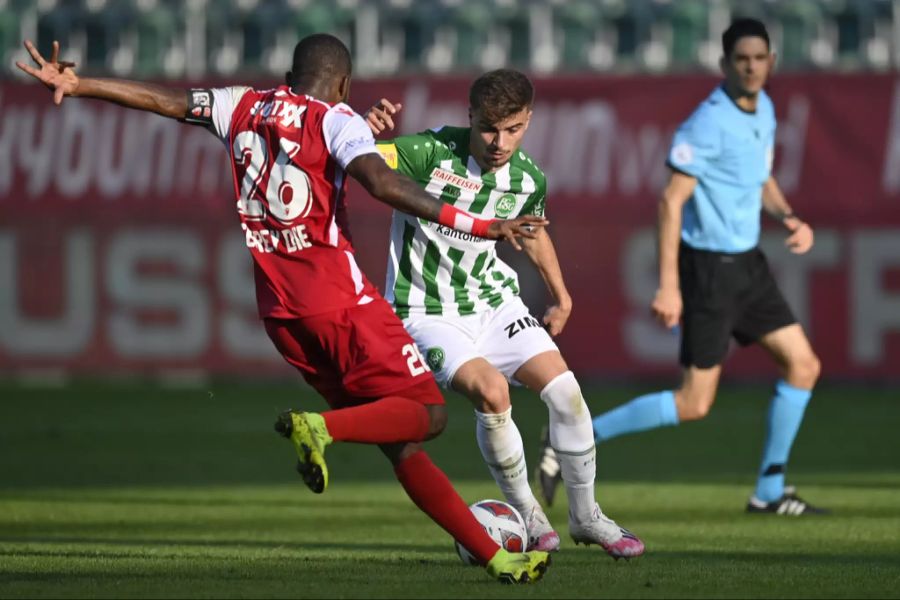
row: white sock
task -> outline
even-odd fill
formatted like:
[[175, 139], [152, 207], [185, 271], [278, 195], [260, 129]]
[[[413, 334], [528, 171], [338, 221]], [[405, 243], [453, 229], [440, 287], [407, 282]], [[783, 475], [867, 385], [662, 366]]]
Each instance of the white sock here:
[[569, 509], [570, 517], [580, 523], [590, 520], [595, 506], [594, 485], [596, 473], [596, 454], [591, 417], [574, 374], [569, 370], [549, 382], [541, 392], [540, 397], [549, 407], [549, 425], [550, 443], [556, 452], [569, 501]]
[[501, 414], [488, 414], [475, 411], [476, 419], [476, 438], [483, 457], [487, 464], [494, 478], [507, 500], [511, 504], [526, 518], [532, 509], [537, 503], [529, 484], [524, 452], [524, 445], [520, 432], [511, 417], [511, 408]]

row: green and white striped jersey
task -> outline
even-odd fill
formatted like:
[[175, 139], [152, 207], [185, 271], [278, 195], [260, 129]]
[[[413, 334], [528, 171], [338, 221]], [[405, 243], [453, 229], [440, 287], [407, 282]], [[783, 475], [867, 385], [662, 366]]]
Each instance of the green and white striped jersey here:
[[[517, 274], [496, 255], [495, 241], [480, 238], [394, 211], [392, 219], [390, 248], [385, 295], [401, 319], [413, 315], [470, 315], [495, 307], [519, 294]], [[526, 153], [518, 150], [508, 163], [494, 173], [484, 173], [469, 153], [470, 128], [445, 127], [377, 143], [388, 165], [418, 182], [432, 195], [469, 213], [484, 218], [512, 218], [529, 214], [543, 216], [545, 208], [546, 181], [543, 173]]]

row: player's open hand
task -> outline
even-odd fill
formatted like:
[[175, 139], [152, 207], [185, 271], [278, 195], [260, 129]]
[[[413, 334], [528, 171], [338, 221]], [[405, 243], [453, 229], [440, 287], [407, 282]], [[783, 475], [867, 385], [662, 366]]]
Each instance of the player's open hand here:
[[382, 99], [367, 111], [364, 116], [365, 121], [374, 135], [377, 135], [386, 130], [394, 131], [395, 126], [393, 119], [393, 115], [397, 114], [402, 108], [402, 103], [392, 103], [383, 97]]
[[44, 59], [32, 43], [27, 40], [23, 44], [39, 68], [35, 68], [16, 60], [16, 66], [26, 73], [36, 78], [54, 92], [54, 103], [60, 105], [64, 96], [73, 94], [78, 86], [79, 80], [73, 69], [75, 63], [58, 61], [59, 45], [58, 41], [53, 42], [51, 56], [49, 62]]
[[571, 302], [567, 304], [559, 303], [548, 307], [543, 318], [543, 324], [548, 333], [553, 337], [559, 335], [563, 330], [569, 318], [572, 309]]
[[678, 325], [683, 311], [683, 303], [680, 289], [676, 288], [660, 288], [657, 292], [655, 297], [651, 305], [651, 310], [655, 318], [668, 329], [671, 329]]
[[521, 246], [516, 238], [521, 237], [531, 239], [537, 238], [539, 227], [544, 227], [550, 222], [544, 218], [531, 215], [527, 215], [511, 220], [495, 220], [488, 226], [487, 235], [487, 239], [504, 239], [510, 243], [516, 250], [522, 250]]
[[791, 232], [784, 243], [792, 253], [799, 254], [803, 254], [809, 251], [814, 243], [814, 234], [812, 228], [806, 223], [795, 217], [788, 217], [783, 220], [784, 226]]

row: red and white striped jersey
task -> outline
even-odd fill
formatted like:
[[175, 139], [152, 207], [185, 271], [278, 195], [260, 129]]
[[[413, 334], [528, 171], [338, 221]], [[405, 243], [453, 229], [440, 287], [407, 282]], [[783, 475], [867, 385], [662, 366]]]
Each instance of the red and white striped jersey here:
[[368, 302], [379, 294], [356, 265], [343, 216], [346, 181], [344, 168], [357, 156], [377, 152], [374, 139], [363, 119], [345, 104], [330, 105], [308, 96], [295, 94], [287, 86], [261, 91], [243, 87], [212, 89], [212, 129], [225, 142], [230, 154], [238, 212], [248, 247], [254, 259], [257, 300], [260, 317], [289, 318], [304, 317]]

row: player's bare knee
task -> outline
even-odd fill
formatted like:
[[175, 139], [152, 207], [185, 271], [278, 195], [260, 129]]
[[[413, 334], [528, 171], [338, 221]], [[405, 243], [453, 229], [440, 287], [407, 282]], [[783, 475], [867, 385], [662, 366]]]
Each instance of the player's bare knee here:
[[795, 359], [789, 363], [787, 371], [787, 378], [789, 382], [796, 387], [804, 389], [812, 389], [817, 381], [821, 371], [821, 362], [815, 354], [811, 353]]
[[429, 416], [429, 428], [425, 438], [427, 440], [431, 440], [441, 434], [445, 428], [448, 421], [448, 414], [445, 405], [429, 405], [427, 408]]
[[470, 398], [478, 411], [488, 414], [497, 414], [502, 413], [509, 409], [511, 405], [509, 393], [509, 385], [504, 376], [498, 372], [484, 377], [476, 384], [474, 396]]
[[709, 413], [714, 401], [714, 395], [706, 392], [702, 392], [692, 389], [685, 389], [676, 393], [676, 404], [678, 411], [678, 416], [680, 421], [690, 421], [704, 419]]
[[379, 448], [392, 464], [393, 466], [397, 466], [422, 447], [420, 443], [393, 443], [389, 444], [379, 444]]

